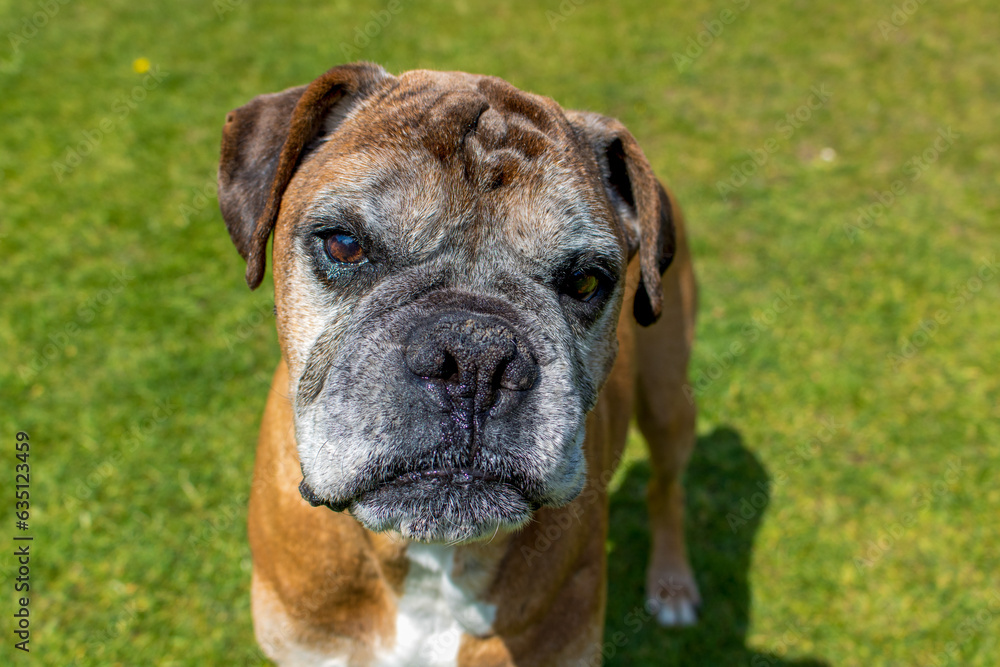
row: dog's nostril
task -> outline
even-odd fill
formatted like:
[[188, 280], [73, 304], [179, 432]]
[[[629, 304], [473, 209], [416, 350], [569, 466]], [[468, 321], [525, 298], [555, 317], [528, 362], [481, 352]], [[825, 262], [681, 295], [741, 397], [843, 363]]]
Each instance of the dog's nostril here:
[[458, 362], [454, 356], [445, 350], [443, 356], [444, 360], [437, 373], [430, 376], [439, 378], [449, 384], [459, 384], [461, 381], [461, 373], [459, 367]]
[[510, 383], [507, 377], [507, 370], [510, 366], [509, 360], [504, 360], [500, 363], [499, 363], [494, 371], [490, 384], [493, 389], [508, 388]]
[[508, 389], [520, 391], [525, 391], [533, 388], [538, 378], [538, 366], [528, 352], [528, 355], [519, 354], [513, 361], [505, 365], [502, 370], [498, 370], [497, 379], [499, 386]]
[[461, 376], [461, 371], [458, 360], [449, 350], [435, 344], [424, 336], [420, 336], [408, 345], [405, 352], [406, 365], [412, 373], [426, 379], [440, 380], [451, 384], [460, 382]]

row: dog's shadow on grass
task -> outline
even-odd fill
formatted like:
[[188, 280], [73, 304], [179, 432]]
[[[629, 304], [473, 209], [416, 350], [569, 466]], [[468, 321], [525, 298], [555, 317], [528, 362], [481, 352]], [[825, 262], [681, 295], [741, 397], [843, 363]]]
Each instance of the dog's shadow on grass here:
[[758, 458], [744, 446], [738, 432], [723, 427], [699, 439], [686, 474], [688, 546], [704, 603], [696, 628], [662, 629], [643, 610], [645, 571], [650, 543], [644, 492], [651, 472], [645, 460], [632, 465], [620, 487], [611, 496], [610, 510], [609, 586], [604, 651], [605, 665], [652, 666], [691, 665], [773, 667], [828, 667], [828, 662], [814, 659], [795, 660], [786, 656], [800, 654], [803, 638], [793, 626], [776, 639], [774, 645], [755, 650], [746, 646], [750, 600], [748, 576], [755, 534], [767, 509], [769, 476]]

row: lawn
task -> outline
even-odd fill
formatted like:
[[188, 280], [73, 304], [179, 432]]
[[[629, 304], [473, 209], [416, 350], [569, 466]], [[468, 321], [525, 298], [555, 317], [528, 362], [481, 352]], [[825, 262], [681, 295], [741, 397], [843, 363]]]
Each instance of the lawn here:
[[[262, 664], [251, 630], [245, 508], [259, 419], [277, 354], [270, 279], [252, 294], [218, 212], [214, 186], [221, 126], [227, 111], [256, 95], [307, 82], [332, 65], [352, 59], [374, 60], [394, 72], [420, 67], [492, 73], [572, 107], [596, 110], [623, 119], [685, 206], [702, 293], [692, 379], [699, 401], [699, 443], [687, 477], [690, 551], [706, 603], [697, 629], [666, 631], [628, 616], [640, 603], [648, 537], [641, 491], [649, 473], [639, 435], [633, 436], [613, 493], [607, 630], [627, 638], [608, 655], [608, 665], [995, 665], [1000, 663], [1000, 378], [1000, 223], [1000, 27], [993, 2], [722, 0], [669, 3], [581, 0], [497, 3], [396, 1], [354, 2], [263, 3], [238, 0], [163, 3], [0, 0], [0, 432], [2, 436], [0, 526], [0, 662], [97, 665]], [[31, 653], [15, 651], [15, 433], [31, 434]]]

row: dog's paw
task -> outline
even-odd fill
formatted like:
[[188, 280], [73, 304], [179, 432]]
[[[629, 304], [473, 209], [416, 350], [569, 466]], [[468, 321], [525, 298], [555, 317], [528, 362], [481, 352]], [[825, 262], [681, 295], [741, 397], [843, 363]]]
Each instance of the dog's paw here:
[[688, 627], [696, 624], [701, 600], [697, 585], [692, 574], [688, 572], [662, 575], [655, 578], [651, 575], [647, 585], [647, 597], [646, 608], [657, 620], [660, 625], [666, 627]]

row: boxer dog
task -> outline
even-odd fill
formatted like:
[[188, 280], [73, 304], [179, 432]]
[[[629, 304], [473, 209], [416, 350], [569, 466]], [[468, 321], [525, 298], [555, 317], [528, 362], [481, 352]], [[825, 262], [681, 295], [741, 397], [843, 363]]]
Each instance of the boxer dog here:
[[695, 322], [695, 283], [679, 207], [658, 181], [634, 137], [616, 120], [593, 113], [564, 110], [550, 99], [521, 91], [498, 78], [455, 72], [412, 71], [394, 77], [374, 64], [336, 66], [308, 85], [258, 97], [227, 115], [219, 171], [219, 202], [230, 236], [246, 262], [249, 287], [260, 286], [271, 235], [277, 328], [282, 355], [263, 417], [249, 507], [249, 536], [253, 553], [252, 604], [256, 636], [265, 653], [280, 665], [599, 665], [606, 591], [607, 489], [634, 414], [650, 448], [649, 514], [653, 526], [645, 609], [663, 625], [693, 624], [700, 597], [685, 553], [681, 475], [694, 441], [695, 406], [683, 389]]

